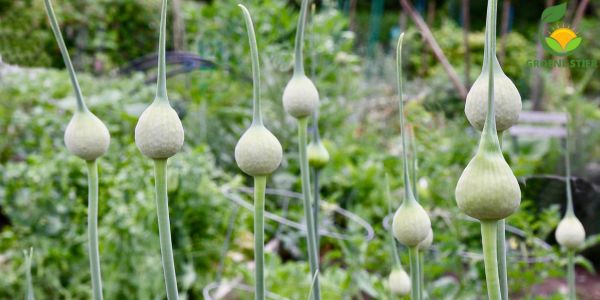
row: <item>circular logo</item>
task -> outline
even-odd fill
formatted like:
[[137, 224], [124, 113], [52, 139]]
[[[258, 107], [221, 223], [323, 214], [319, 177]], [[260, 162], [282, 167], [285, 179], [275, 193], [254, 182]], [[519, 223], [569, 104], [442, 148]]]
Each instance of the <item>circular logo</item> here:
[[574, 31], [567, 27], [559, 27], [551, 32], [549, 36], [545, 38], [545, 44], [550, 51], [555, 55], [562, 56], [567, 55], [571, 53], [577, 49], [581, 44], [582, 38], [577, 36], [577, 35]]

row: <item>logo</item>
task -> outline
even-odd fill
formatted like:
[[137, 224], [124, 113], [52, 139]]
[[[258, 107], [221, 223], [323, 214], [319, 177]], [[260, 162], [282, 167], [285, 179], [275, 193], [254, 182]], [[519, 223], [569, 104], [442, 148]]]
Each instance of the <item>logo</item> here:
[[[567, 26], [563, 24], [553, 28], [551, 32], [548, 32], [550, 36], [543, 36], [540, 31], [540, 39], [544, 48], [549, 52], [557, 56], [566, 56], [578, 49], [582, 42], [582, 38], [577, 35], [577, 33]], [[544, 24], [551, 23], [555, 23], [563, 19], [566, 13], [567, 7], [567, 2], [558, 5], [549, 7], [544, 10], [541, 17], [541, 22]]]

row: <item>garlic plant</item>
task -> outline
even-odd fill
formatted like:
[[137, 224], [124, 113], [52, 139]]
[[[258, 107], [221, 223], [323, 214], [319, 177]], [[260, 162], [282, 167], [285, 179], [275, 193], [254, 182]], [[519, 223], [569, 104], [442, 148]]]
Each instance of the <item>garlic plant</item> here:
[[570, 155], [569, 146], [569, 138], [567, 134], [565, 152], [566, 177], [565, 180], [566, 184], [567, 206], [566, 212], [562, 220], [560, 221], [555, 233], [555, 238], [561, 246], [567, 249], [568, 264], [567, 269], [567, 278], [569, 290], [568, 295], [569, 300], [576, 300], [576, 294], [574, 260], [575, 252], [584, 244], [586, 233], [582, 224], [574, 214], [571, 185]]
[[319, 104], [319, 95], [315, 86], [309, 78], [305, 75], [302, 52], [304, 35], [304, 29], [306, 21], [308, 4], [309, 0], [302, 0], [301, 9], [298, 21], [295, 43], [295, 60], [293, 76], [286, 86], [282, 97], [284, 109], [289, 114], [298, 120], [298, 125], [299, 165], [300, 165], [304, 212], [307, 225], [307, 245], [309, 258], [310, 270], [315, 279], [312, 287], [313, 291], [312, 295], [315, 300], [321, 299], [319, 283], [319, 266], [314, 217], [312, 207], [313, 203], [310, 188], [310, 181], [309, 168], [307, 156], [307, 135], [308, 119], [316, 110]]
[[282, 159], [282, 147], [277, 139], [263, 124], [260, 106], [260, 72], [259, 59], [256, 38], [250, 14], [245, 6], [239, 4], [245, 20], [251, 52], [252, 62], [253, 86], [253, 121], [248, 130], [242, 135], [235, 148], [235, 159], [240, 169], [247, 174], [254, 177], [254, 238], [255, 260], [255, 299], [260, 300], [265, 299], [264, 268], [264, 206], [266, 182], [267, 176], [277, 169]]
[[[498, 114], [514, 112], [514, 110], [500, 110], [497, 115], [495, 111], [495, 103], [501, 104], [495, 100], [495, 88], [509, 90], [506, 85], [501, 84], [497, 87], [494, 79], [497, 74], [495, 61], [497, 0], [489, 0], [486, 33], [486, 65], [492, 67], [491, 71], [485, 72], [488, 78], [487, 113], [477, 153], [464, 170], [457, 184], [455, 192], [456, 200], [459, 207], [466, 214], [480, 220], [482, 229], [482, 237], [488, 294], [490, 299], [502, 299], [498, 266], [497, 238], [498, 234], [498, 222], [514, 213], [520, 205], [520, 188], [515, 176], [503, 157], [497, 132], [496, 119], [512, 120], [514, 116], [500, 117]], [[510, 124], [503, 123], [501, 130], [507, 129]]]
[[97, 229], [98, 225], [98, 173], [97, 158], [105, 154], [110, 144], [110, 135], [108, 130], [104, 123], [89, 110], [86, 105], [71, 61], [66, 47], [50, 0], [43, 1], [50, 21], [51, 27], [68, 71], [75, 94], [77, 103], [77, 108], [65, 131], [64, 138], [67, 149], [72, 153], [86, 161], [88, 173], [88, 247], [92, 285], [93, 299], [98, 300], [103, 299]]
[[162, 4], [159, 39], [158, 67], [157, 88], [156, 96], [153, 102], [141, 115], [135, 129], [135, 142], [142, 154], [154, 160], [155, 168], [155, 184], [158, 222], [162, 260], [167, 296], [169, 300], [178, 300], [178, 293], [171, 238], [168, 206], [167, 183], [167, 159], [178, 152], [184, 143], [184, 130], [181, 122], [175, 110], [171, 107], [167, 96], [166, 79], [165, 46], [166, 32], [167, 0], [163, 0]]
[[[388, 284], [392, 295], [405, 296], [409, 294], [411, 290], [411, 281], [409, 276], [403, 267], [399, 258], [398, 250], [394, 236], [392, 228], [390, 228], [390, 234], [391, 250], [392, 258], [394, 262], [392, 269], [388, 278]], [[387, 173], [385, 179], [386, 192], [385, 194], [388, 205], [388, 213], [391, 214], [392, 212], [392, 205], [389, 181]]]
[[431, 227], [431, 222], [427, 213], [423, 208], [416, 200], [414, 195], [412, 189], [408, 164], [407, 145], [406, 139], [407, 131], [404, 125], [404, 120], [402, 76], [402, 64], [401, 53], [404, 34], [401, 34], [398, 41], [397, 50], [397, 73], [399, 100], [399, 106], [400, 122], [402, 133], [403, 159], [403, 168], [405, 197], [403, 202], [394, 215], [392, 224], [394, 236], [403, 244], [409, 248], [411, 265], [410, 270], [412, 283], [411, 296], [411, 300], [419, 299], [419, 251], [418, 246], [422, 241], [426, 239]]
[[319, 222], [320, 194], [320, 183], [321, 171], [329, 161], [330, 157], [329, 153], [321, 140], [318, 125], [318, 108], [313, 115], [313, 137], [307, 148], [307, 154], [309, 166], [311, 167], [311, 171], [313, 178], [313, 193], [314, 197], [312, 206], [313, 210], [314, 227], [317, 253], [319, 252], [320, 245]]
[[[492, 60], [490, 61], [488, 50], [491, 47], [489, 38], [486, 38], [484, 50], [484, 59], [482, 71], [469, 92], [466, 99], [465, 113], [472, 126], [481, 131], [483, 129], [487, 113], [487, 96], [489, 93], [489, 79], [490, 73], [493, 73], [494, 87], [494, 97], [496, 129], [498, 131], [500, 147], [502, 146], [502, 133], [517, 122], [522, 108], [521, 97], [514, 83], [506, 76], [502, 70], [495, 53], [491, 56]], [[505, 219], [498, 220], [497, 237], [497, 252], [502, 300], [508, 300], [508, 288], [506, 258], [505, 231]], [[486, 25], [486, 37], [491, 26], [492, 20], [495, 26], [496, 11], [492, 9], [491, 2], [488, 2]], [[495, 42], [495, 33], [493, 36]]]

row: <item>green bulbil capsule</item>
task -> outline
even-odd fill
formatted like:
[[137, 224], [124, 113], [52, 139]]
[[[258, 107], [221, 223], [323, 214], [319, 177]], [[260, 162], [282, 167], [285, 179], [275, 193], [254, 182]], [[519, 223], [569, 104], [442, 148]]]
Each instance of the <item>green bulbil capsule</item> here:
[[303, 74], [295, 74], [286, 86], [283, 95], [283, 101], [284, 109], [292, 116], [296, 118], [310, 117], [317, 108], [319, 104], [319, 94], [314, 84], [308, 77]]
[[168, 101], [159, 100], [155, 100], [142, 114], [139, 119], [135, 129], [135, 141], [137, 146], [144, 155], [153, 159], [166, 159], [176, 154], [182, 147], [184, 140], [184, 130], [181, 122], [175, 110], [170, 106]]
[[562, 219], [559, 224], [555, 233], [555, 237], [559, 244], [564, 247], [571, 250], [575, 250], [581, 247], [584, 243], [586, 234], [583, 226], [579, 219], [573, 215], [569, 215]]
[[308, 161], [310, 166], [316, 169], [321, 169], [329, 162], [330, 158], [329, 153], [324, 145], [320, 141], [316, 142], [312, 140], [307, 147], [307, 151]]
[[433, 231], [431, 227], [427, 236], [424, 240], [419, 243], [417, 247], [420, 249], [418, 250], [425, 250], [431, 247], [431, 246], [433, 242]]
[[269, 175], [278, 168], [282, 160], [282, 147], [278, 140], [268, 129], [261, 125], [253, 125], [242, 135], [235, 148], [235, 158], [236, 162], [242, 171], [251, 176], [256, 176]]
[[105, 154], [106, 153], [110, 143], [110, 135], [108, 130], [104, 123], [92, 113], [87, 110], [83, 111], [78, 111], [74, 114], [67, 127], [64, 136], [65, 143], [68, 150], [75, 155], [87, 161], [92, 161]]
[[409, 294], [411, 290], [411, 284], [410, 277], [404, 269], [399, 267], [395, 267], [390, 274], [388, 278], [388, 284], [391, 292], [395, 295], [401, 296], [405, 296]]
[[399, 207], [394, 216], [392, 226], [394, 235], [399, 242], [408, 247], [414, 247], [419, 245], [422, 241], [426, 239], [431, 228], [431, 222], [427, 213], [420, 204], [414, 200], [405, 200], [401, 206]]

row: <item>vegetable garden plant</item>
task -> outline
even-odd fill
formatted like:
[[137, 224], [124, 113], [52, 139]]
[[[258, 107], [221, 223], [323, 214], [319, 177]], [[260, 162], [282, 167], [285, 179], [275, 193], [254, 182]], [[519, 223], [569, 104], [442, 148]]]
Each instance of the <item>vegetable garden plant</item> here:
[[[321, 139], [319, 129], [320, 83], [315, 71], [315, 57], [310, 58], [313, 63], [313, 73], [309, 79], [304, 69], [304, 33], [311, 0], [302, 0], [295, 33], [292, 76], [285, 86], [280, 84], [276, 92], [281, 96], [282, 119], [290, 115], [297, 126], [297, 159], [284, 154], [284, 148], [295, 142], [281, 135], [280, 121], [268, 114], [264, 121], [261, 105], [261, 53], [270, 51], [269, 47], [257, 47], [263, 30], [255, 30], [250, 11], [239, 3], [249, 44], [249, 59], [238, 57], [238, 69], [252, 69], [252, 121], [239, 138], [234, 148], [222, 156], [232, 157], [241, 171], [253, 179], [253, 224], [254, 290], [254, 299], [269, 299], [266, 286], [277, 288], [278, 279], [268, 273], [273, 264], [265, 253], [265, 209], [276, 205], [265, 199], [267, 184], [280, 185], [284, 177], [278, 177], [278, 168], [297, 161], [298, 171], [292, 169], [291, 178], [297, 177], [301, 187], [304, 229], [299, 235], [306, 239], [307, 269], [301, 269], [299, 277], [310, 283], [309, 291], [302, 296], [314, 300], [327, 299], [331, 289], [330, 276], [337, 271], [333, 265], [322, 263], [333, 250], [320, 251], [321, 240], [318, 229], [327, 227], [319, 219], [328, 217], [327, 212], [322, 213], [320, 195], [322, 188], [321, 175], [325, 174], [325, 190], [330, 194], [335, 188], [333, 182], [342, 176], [324, 167], [342, 160], [336, 151], [348, 151], [353, 145], [334, 145], [331, 156]], [[502, 134], [517, 122], [522, 108], [521, 97], [516, 86], [503, 71], [496, 56], [496, 36], [497, 0], [488, 0], [487, 5], [484, 58], [481, 72], [467, 95], [464, 110], [468, 122], [481, 133], [475, 154], [455, 182], [454, 198], [460, 212], [479, 220], [486, 288], [489, 300], [507, 300], [511, 294], [510, 264], [506, 254], [506, 219], [520, 210], [522, 193], [517, 178], [502, 151]], [[411, 44], [414, 40], [412, 35], [402, 32], [397, 41], [395, 61], [400, 131], [400, 159], [391, 175], [364, 185], [385, 203], [392, 218], [390, 230], [380, 232], [379, 236], [390, 240], [391, 258], [367, 258], [373, 261], [387, 261], [386, 288], [391, 299], [410, 296], [414, 300], [433, 299], [437, 296], [426, 288], [435, 284], [425, 281], [429, 256], [423, 255], [438, 237], [435, 204], [423, 203], [419, 196], [416, 157], [417, 141], [412, 123], [419, 123], [418, 116], [411, 116], [405, 100], [402, 55], [403, 44]], [[205, 180], [197, 177], [178, 176], [179, 163], [171, 164], [177, 175], [173, 177], [167, 173], [167, 161], [178, 153], [184, 145], [184, 122], [167, 96], [167, 70], [166, 53], [168, 0], [162, 0], [160, 15], [156, 93], [153, 101], [139, 116], [134, 130], [130, 130], [138, 150], [154, 164], [154, 187], [159, 236], [156, 247], [160, 251], [166, 298], [170, 300], [182, 298], [195, 274], [190, 275], [189, 265], [178, 264], [179, 256], [193, 261], [193, 255], [177, 251], [178, 234], [171, 235], [171, 226], [180, 227], [179, 219], [170, 219], [169, 194], [176, 193], [182, 181]], [[90, 293], [95, 300], [103, 299], [100, 252], [103, 239], [98, 238], [98, 227], [105, 225], [98, 222], [99, 158], [108, 153], [111, 136], [107, 127], [87, 106], [64, 41], [50, 0], [43, 1], [75, 95], [76, 109], [64, 132], [64, 143], [69, 152], [86, 161], [88, 180], [87, 225], [87, 252], [89, 260]], [[556, 230], [555, 238], [567, 253], [568, 300], [575, 299], [575, 253], [582, 248], [586, 237], [585, 229], [574, 213], [571, 181], [570, 142], [567, 138], [565, 154], [566, 176], [566, 211]], [[32, 266], [40, 266], [31, 249], [25, 256], [26, 277], [24, 281], [26, 299], [33, 299], [36, 282], [31, 275]], [[395, 181], [402, 182], [402, 203], [395, 208], [391, 185]], [[409, 264], [406, 271], [402, 261], [407, 255]], [[368, 256], [372, 248], [359, 249]], [[427, 177], [432, 175], [420, 170], [419, 176]], [[243, 177], [239, 176], [234, 183], [239, 185]], [[245, 266], [236, 266], [234, 270], [245, 269]], [[262, 8], [254, 6], [255, 13]], [[219, 214], [210, 218], [221, 219]]]

